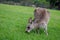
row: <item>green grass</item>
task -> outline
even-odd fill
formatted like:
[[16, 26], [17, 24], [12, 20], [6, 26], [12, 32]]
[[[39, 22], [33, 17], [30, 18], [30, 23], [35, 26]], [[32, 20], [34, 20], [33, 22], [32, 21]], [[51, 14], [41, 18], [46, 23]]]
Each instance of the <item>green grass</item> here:
[[33, 14], [34, 8], [30, 7], [22, 6], [14, 6], [10, 5], [0, 4], [0, 40], [60, 40], [60, 11], [54, 10], [49, 10], [50, 12], [51, 18], [50, 16], [50, 21], [48, 25], [48, 31], [49, 35], [47, 37], [44, 32], [40, 34], [39, 34], [32, 32], [29, 34], [25, 33], [25, 30], [28, 20], [29, 17], [33, 17]]

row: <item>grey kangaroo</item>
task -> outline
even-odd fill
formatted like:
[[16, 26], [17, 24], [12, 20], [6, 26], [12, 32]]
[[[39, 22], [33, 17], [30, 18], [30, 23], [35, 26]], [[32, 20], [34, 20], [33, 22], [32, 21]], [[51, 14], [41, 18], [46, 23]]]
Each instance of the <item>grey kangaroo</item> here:
[[37, 32], [39, 32], [39, 27], [40, 28], [43, 28], [45, 33], [47, 34], [45, 35], [48, 35], [47, 28], [48, 23], [50, 18], [50, 14], [48, 10], [44, 8], [39, 8], [39, 7], [35, 9], [34, 12], [34, 19], [32, 21], [32, 17], [29, 18], [28, 23], [26, 28], [26, 32], [28, 32], [28, 34], [31, 30], [36, 29], [38, 29]]

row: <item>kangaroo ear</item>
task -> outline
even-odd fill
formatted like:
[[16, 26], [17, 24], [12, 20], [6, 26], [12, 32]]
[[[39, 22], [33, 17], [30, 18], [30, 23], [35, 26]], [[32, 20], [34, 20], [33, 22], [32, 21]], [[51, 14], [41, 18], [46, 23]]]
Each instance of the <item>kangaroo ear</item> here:
[[28, 21], [30, 23], [32, 23], [32, 17], [30, 17]]

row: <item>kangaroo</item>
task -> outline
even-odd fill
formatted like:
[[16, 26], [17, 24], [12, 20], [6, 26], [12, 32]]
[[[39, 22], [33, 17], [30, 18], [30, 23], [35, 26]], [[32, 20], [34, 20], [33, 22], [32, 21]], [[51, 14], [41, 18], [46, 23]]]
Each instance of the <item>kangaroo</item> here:
[[44, 8], [36, 8], [34, 11], [34, 19], [32, 21], [32, 17], [29, 18], [28, 23], [26, 28], [26, 32], [28, 32], [28, 34], [31, 30], [36, 29], [38, 29], [37, 31], [39, 32], [39, 27], [40, 28], [43, 28], [45, 33], [47, 34], [45, 35], [48, 35], [47, 28], [48, 23], [50, 18], [50, 14], [48, 10]]

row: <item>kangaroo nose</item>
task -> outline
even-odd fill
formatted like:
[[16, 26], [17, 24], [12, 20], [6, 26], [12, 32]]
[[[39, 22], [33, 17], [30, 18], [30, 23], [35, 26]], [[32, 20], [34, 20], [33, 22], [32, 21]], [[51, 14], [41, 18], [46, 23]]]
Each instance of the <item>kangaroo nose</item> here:
[[27, 31], [24, 32], [29, 33]]

